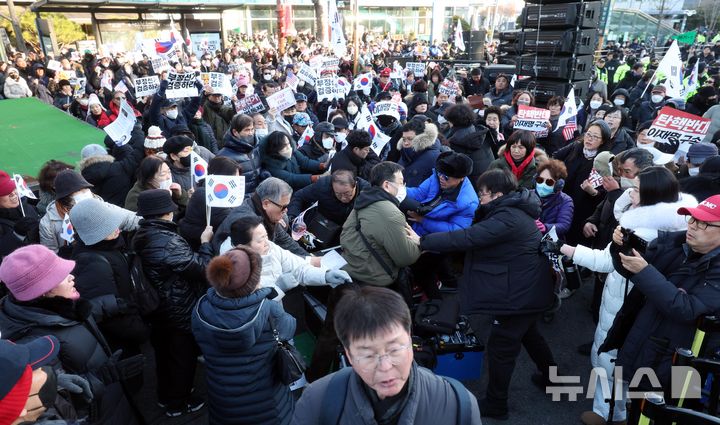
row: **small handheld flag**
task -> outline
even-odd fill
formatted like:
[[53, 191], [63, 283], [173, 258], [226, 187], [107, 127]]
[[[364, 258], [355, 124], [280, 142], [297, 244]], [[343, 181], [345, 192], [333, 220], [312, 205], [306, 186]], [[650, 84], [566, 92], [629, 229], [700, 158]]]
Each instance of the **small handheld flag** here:
[[220, 207], [229, 208], [236, 207], [242, 204], [245, 193], [245, 176], [231, 176], [209, 175], [205, 179], [206, 189], [206, 205], [209, 207]]
[[20, 197], [26, 197], [32, 199], [38, 199], [34, 194], [29, 188], [25, 182], [22, 176], [18, 174], [13, 174], [13, 179], [15, 183], [19, 198]]
[[208, 163], [204, 159], [194, 152], [190, 153], [191, 160], [191, 164], [190, 171], [194, 182], [197, 183], [202, 179], [206, 177], [207, 173]]
[[61, 238], [71, 244], [74, 240], [74, 233], [75, 235], [74, 229], [70, 220], [69, 214], [65, 214], [62, 224], [62, 229]]

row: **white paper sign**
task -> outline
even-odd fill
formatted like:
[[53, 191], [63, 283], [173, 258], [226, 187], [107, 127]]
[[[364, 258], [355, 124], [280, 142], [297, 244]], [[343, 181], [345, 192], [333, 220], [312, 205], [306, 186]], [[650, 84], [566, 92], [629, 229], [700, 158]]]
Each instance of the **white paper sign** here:
[[337, 78], [320, 78], [316, 80], [316, 84], [315, 89], [317, 94], [318, 102], [326, 99], [332, 100], [338, 97]]
[[159, 57], [154, 57], [150, 59], [153, 70], [155, 74], [160, 74], [165, 71], [171, 68], [168, 60], [164, 57], [157, 56]]
[[158, 91], [160, 84], [159, 77], [156, 75], [153, 76], [137, 78], [133, 81], [135, 88], [135, 95], [137, 99], [144, 96], [152, 95]]
[[425, 64], [420, 62], [407, 62], [406, 65], [406, 69], [413, 72], [414, 76], [417, 77], [423, 77], [424, 74]]
[[270, 108], [275, 108], [277, 112], [281, 112], [287, 109], [296, 105], [294, 93], [291, 88], [286, 88], [271, 95], [266, 98], [267, 103]]
[[50, 60], [47, 65], [47, 69], [55, 71], [60, 71], [62, 68], [62, 66], [60, 62], [55, 60]]
[[223, 95], [223, 96], [232, 97], [233, 93], [232, 86], [228, 77], [228, 76], [222, 73], [212, 72], [207, 73], [201, 73], [200, 76], [203, 82], [203, 85], [209, 85], [212, 89], [212, 93], [219, 93]]
[[336, 250], [331, 250], [321, 257], [321, 267], [325, 268], [329, 270], [335, 270], [340, 269], [348, 263]]
[[187, 97], [195, 97], [199, 96], [198, 90], [195, 84], [196, 78], [194, 73], [186, 73], [180, 74], [170, 71], [167, 78], [168, 84], [166, 92], [166, 97], [169, 99], [173, 99]]
[[315, 71], [313, 70], [311, 66], [305, 65], [303, 64], [299, 70], [297, 76], [299, 79], [304, 81], [308, 84], [314, 86], [316, 85], [317, 75]]
[[132, 130], [136, 121], [133, 109], [126, 101], [123, 101], [119, 110], [118, 116], [115, 121], [108, 125], [103, 129], [118, 146], [122, 146], [129, 142], [130, 140]]
[[257, 94], [253, 94], [243, 98], [236, 103], [236, 112], [251, 115], [260, 112], [264, 111], [265, 108], [260, 98]]

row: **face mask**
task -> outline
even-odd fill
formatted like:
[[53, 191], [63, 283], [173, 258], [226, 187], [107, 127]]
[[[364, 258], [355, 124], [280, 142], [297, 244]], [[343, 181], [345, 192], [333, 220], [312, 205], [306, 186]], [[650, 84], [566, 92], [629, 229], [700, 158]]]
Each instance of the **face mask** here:
[[305, 81], [301, 80], [299, 82], [298, 80], [298, 85], [299, 87], [303, 87], [305, 85]]
[[398, 193], [395, 196], [399, 203], [403, 202], [403, 201], [406, 197], [407, 193], [406, 188], [404, 185], [397, 185], [398, 189]]
[[522, 100], [518, 100], [517, 103], [519, 105], [527, 106], [531, 103], [528, 101]]
[[75, 203], [76, 204], [83, 200], [93, 198], [93, 195], [91, 191], [87, 190], [84, 191], [79, 193], [72, 196], [73, 199]]
[[344, 133], [338, 133], [335, 138], [336, 142], [340, 144], [342, 144], [345, 142], [347, 135]]
[[334, 145], [334, 139], [332, 138], [323, 138], [322, 141], [322, 145], [324, 149], [331, 149]]
[[178, 114], [178, 110], [176, 109], [171, 109], [166, 111], [165, 115], [169, 118], [173, 120], [174, 120], [177, 118]]
[[634, 179], [630, 179], [625, 177], [621, 177], [620, 180], [620, 187], [623, 189], [629, 189], [634, 187], [635, 185]]
[[293, 121], [295, 115], [293, 114], [291, 115], [285, 115], [284, 118], [286, 121], [287, 122], [292, 125], [292, 121]]
[[179, 159], [180, 163], [183, 167], [190, 167], [191, 163], [191, 160], [190, 155], [186, 155], [188, 156], [182, 157]]
[[44, 366], [41, 368], [47, 375], [47, 380], [43, 385], [38, 392], [38, 396], [44, 408], [48, 409], [54, 406], [54, 403], [57, 396], [57, 377], [55, 371], [49, 366]]
[[625, 104], [625, 100], [623, 99], [617, 99], [617, 98], [613, 100], [613, 103], [617, 106], [623, 106]]
[[265, 81], [269, 81], [272, 80], [272, 75], [270, 74], [265, 74], [264, 73], [263, 78]]
[[348, 106], [347, 109], [348, 114], [353, 115], [357, 114], [358, 110], [357, 106]]
[[290, 159], [292, 156], [292, 149], [291, 147], [287, 147], [278, 152], [280, 156], [281, 156], [286, 159]]
[[169, 179], [159, 182], [159, 189], [169, 190], [172, 183], [172, 179]]
[[602, 102], [597, 100], [594, 100], [590, 102], [590, 105], [591, 109], [598, 109], [602, 104]]
[[536, 185], [536, 191], [541, 198], [543, 198], [552, 195], [554, 192], [554, 188], [553, 186], [549, 186], [545, 183], [539, 183], [537, 184]]
[[692, 168], [688, 168], [688, 172], [690, 176], [695, 176], [699, 175], [700, 169], [699, 167], [696, 167]]
[[651, 101], [656, 104], [660, 103], [664, 98], [664, 96], [660, 95], [652, 95], [651, 97]]
[[268, 133], [268, 129], [266, 128], [255, 128], [255, 135], [258, 137], [263, 137], [267, 135]]

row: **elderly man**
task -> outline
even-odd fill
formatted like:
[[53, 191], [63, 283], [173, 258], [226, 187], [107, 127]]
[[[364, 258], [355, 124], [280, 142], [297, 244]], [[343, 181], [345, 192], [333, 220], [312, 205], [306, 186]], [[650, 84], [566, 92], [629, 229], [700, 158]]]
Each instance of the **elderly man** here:
[[257, 216], [263, 218], [263, 223], [267, 231], [269, 239], [281, 247], [303, 257], [309, 255], [299, 244], [290, 237], [286, 230], [288, 221], [286, 214], [289, 205], [293, 190], [287, 183], [277, 178], [271, 177], [259, 184], [252, 196], [244, 201], [242, 205], [233, 210], [223, 222], [215, 233], [212, 243], [215, 253], [220, 252], [220, 246], [224, 243], [229, 243], [231, 226], [238, 218], [249, 216]]
[[475, 397], [457, 381], [437, 376], [414, 363], [411, 336], [411, 317], [408, 307], [399, 295], [385, 288], [364, 287], [348, 289], [338, 305], [335, 316], [335, 328], [344, 348], [344, 352], [352, 367], [343, 369], [308, 386], [296, 406], [292, 423], [298, 425], [323, 423], [346, 424], [386, 423], [423, 425], [428, 424], [481, 424], [480, 415]]
[[352, 171], [346, 170], [337, 170], [330, 176], [321, 177], [318, 181], [296, 192], [292, 198], [288, 210], [288, 216], [292, 220], [316, 202], [318, 203], [316, 212], [312, 220], [304, 219], [312, 229], [312, 222], [324, 218], [335, 224], [338, 230], [336, 237], [324, 243], [325, 246], [339, 245], [340, 230], [353, 209], [355, 201], [361, 191], [369, 187], [369, 183], [356, 177]]
[[[678, 214], [686, 216], [688, 223], [688, 230], [662, 234], [649, 245], [643, 255], [632, 247], [623, 247], [623, 235], [619, 227], [614, 231], [612, 248], [616, 269], [633, 283], [634, 287], [620, 313], [639, 310], [626, 338], [620, 347], [616, 364], [623, 367], [623, 376], [629, 380], [640, 367], [652, 367], [664, 390], [670, 390], [672, 357], [676, 348], [691, 346], [695, 332], [695, 323], [701, 316], [718, 314], [720, 310], [720, 228], [720, 195], [713, 195], [694, 208], [679, 208]], [[625, 330], [615, 325], [611, 330], [601, 351], [614, 348], [611, 343], [617, 334]], [[638, 294], [646, 300], [641, 308], [637, 302], [627, 302], [636, 299]], [[632, 423], [639, 409], [634, 407], [627, 422]], [[648, 390], [641, 382], [640, 390]]]

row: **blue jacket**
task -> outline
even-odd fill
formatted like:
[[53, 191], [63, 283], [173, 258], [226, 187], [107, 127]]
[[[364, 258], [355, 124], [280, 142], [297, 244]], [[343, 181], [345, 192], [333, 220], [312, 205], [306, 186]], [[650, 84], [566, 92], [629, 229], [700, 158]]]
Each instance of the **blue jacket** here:
[[283, 310], [281, 304], [271, 300], [274, 292], [271, 288], [262, 288], [243, 298], [225, 298], [216, 293], [211, 287], [204, 296], [200, 298], [192, 313], [192, 331], [205, 359], [209, 406], [210, 424], [235, 424], [239, 422], [257, 424], [289, 424], [294, 410], [294, 403], [288, 386], [283, 385], [275, 375], [273, 366], [276, 346], [269, 318], [273, 318], [281, 339], [286, 340], [292, 338], [296, 327], [295, 319]]
[[[412, 226], [416, 233], [421, 236], [432, 233], [453, 231], [467, 228], [471, 226], [475, 212], [479, 204], [479, 200], [469, 179], [465, 177], [455, 200], [445, 199], [438, 204], [434, 209], [425, 215], [421, 223], [416, 222]], [[421, 203], [429, 202], [437, 196], [441, 190], [436, 172], [434, 169], [432, 175], [423, 182], [419, 187], [407, 189], [407, 196]]]
[[557, 234], [560, 239], [564, 239], [565, 234], [569, 231], [572, 222], [574, 207], [573, 198], [561, 191], [541, 199], [542, 209], [539, 220], [543, 223], [548, 231], [554, 226], [556, 229]]

